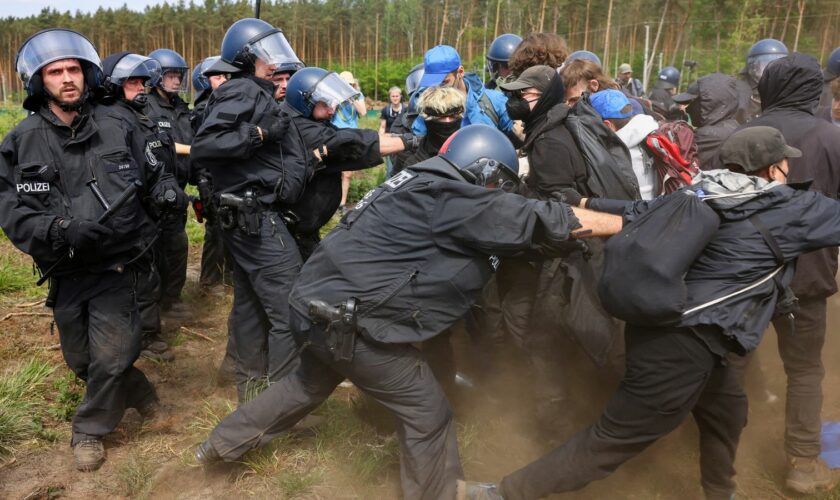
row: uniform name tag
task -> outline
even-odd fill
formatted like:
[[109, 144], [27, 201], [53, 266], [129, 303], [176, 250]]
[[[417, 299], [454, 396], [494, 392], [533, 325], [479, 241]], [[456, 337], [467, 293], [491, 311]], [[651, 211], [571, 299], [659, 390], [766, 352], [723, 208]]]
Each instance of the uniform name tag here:
[[171, 128], [171, 123], [167, 121], [159, 121], [158, 124], [159, 127], [164, 128]]
[[125, 163], [107, 164], [105, 167], [106, 172], [110, 173], [114, 173], [129, 170], [136, 168], [133, 164], [129, 162], [130, 163]]
[[50, 192], [50, 184], [47, 182], [25, 182], [16, 184], [17, 192], [32, 193], [46, 193]]
[[416, 176], [417, 175], [407, 170], [403, 170], [384, 182], [384, 185], [388, 187], [393, 190], [397, 189], [402, 185]]
[[488, 260], [493, 272], [497, 272], [500, 262], [500, 258], [497, 256], [494, 255], [490, 256]]
[[154, 141], [150, 141], [148, 144], [149, 147], [153, 149], [161, 148], [162, 147], [162, 143], [160, 140], [156, 140]]

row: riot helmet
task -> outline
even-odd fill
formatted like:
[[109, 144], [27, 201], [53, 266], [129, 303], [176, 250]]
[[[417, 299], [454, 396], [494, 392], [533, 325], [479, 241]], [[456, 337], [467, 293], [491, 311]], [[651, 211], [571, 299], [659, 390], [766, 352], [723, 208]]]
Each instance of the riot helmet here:
[[359, 91], [353, 88], [335, 72], [329, 72], [321, 68], [313, 67], [307, 67], [296, 72], [289, 81], [286, 91], [285, 102], [298, 111], [305, 117], [311, 117], [316, 103], [322, 102], [334, 109], [339, 105], [359, 95]]
[[161, 71], [160, 65], [158, 61], [149, 57], [134, 53], [128, 52], [121, 52], [107, 57], [103, 60], [104, 81], [102, 85], [108, 95], [114, 96], [118, 96], [122, 95], [122, 85], [127, 79], [140, 77], [150, 85], [160, 77]]
[[500, 131], [494, 127], [481, 124], [474, 124], [461, 128], [451, 136], [440, 149], [439, 156], [458, 169], [462, 176], [470, 183], [491, 188], [501, 188], [507, 190], [518, 184], [518, 157], [515, 149], [508, 138]]
[[506, 75], [500, 75], [500, 71], [507, 68], [509, 60], [511, 56], [523, 39], [516, 34], [505, 33], [494, 39], [489, 47], [486, 58], [486, 68], [492, 80], [496, 80], [500, 76], [508, 76]]
[[594, 53], [590, 51], [582, 50], [577, 51], [573, 52], [566, 58], [565, 63], [571, 62], [576, 59], [582, 59], [591, 61], [601, 66], [602, 63], [599, 57]]
[[414, 66], [408, 74], [406, 78], [405, 83], [406, 92], [408, 96], [412, 96], [420, 87], [420, 82], [424, 74], [424, 65], [425, 64], [421, 63]]
[[832, 81], [838, 77], [840, 77], [840, 47], [837, 47], [830, 55], [828, 61], [824, 70], [824, 79], [826, 83]]
[[27, 96], [22, 107], [31, 111], [36, 111], [45, 97], [58, 102], [44, 87], [40, 70], [48, 64], [65, 59], [78, 59], [84, 73], [85, 88], [79, 101], [73, 105], [59, 104], [65, 110], [79, 109], [87, 98], [91, 89], [98, 88], [102, 79], [102, 70], [101, 61], [93, 44], [85, 37], [78, 32], [61, 28], [54, 28], [36, 32], [24, 42], [17, 53], [15, 61], [16, 70], [27, 92]]
[[208, 76], [205, 71], [212, 66], [215, 62], [219, 60], [221, 56], [211, 56], [206, 58], [201, 62], [195, 66], [192, 72], [192, 86], [195, 93], [199, 94], [211, 88]]
[[661, 69], [658, 75], [658, 81], [661, 87], [667, 89], [672, 89], [678, 87], [681, 74], [679, 70], [672, 66], [668, 66]]
[[[160, 77], [155, 81], [150, 81], [150, 86], [159, 88], [165, 92], [172, 94], [182, 93], [187, 91], [188, 85], [187, 73], [189, 69], [185, 59], [178, 53], [170, 49], [162, 48], [151, 52], [148, 56], [159, 62], [161, 69]], [[178, 88], [164, 88], [165, 75], [169, 73], [177, 73], [180, 77], [180, 83]]]
[[746, 63], [747, 74], [753, 82], [757, 84], [768, 64], [773, 61], [789, 54], [787, 47], [781, 41], [769, 38], [758, 41], [752, 46], [748, 52]]
[[221, 58], [226, 62], [249, 72], [253, 72], [255, 60], [258, 58], [268, 65], [276, 66], [291, 63], [303, 64], [295, 53], [281, 30], [262, 20], [253, 18], [247, 18], [236, 21], [227, 31], [223, 39], [221, 49]]

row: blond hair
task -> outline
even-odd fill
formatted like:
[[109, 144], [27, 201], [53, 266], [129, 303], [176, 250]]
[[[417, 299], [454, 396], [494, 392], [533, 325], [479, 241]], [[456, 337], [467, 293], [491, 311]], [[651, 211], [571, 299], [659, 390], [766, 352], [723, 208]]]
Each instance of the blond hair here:
[[430, 116], [441, 116], [459, 113], [463, 113], [465, 108], [466, 99], [463, 93], [451, 87], [430, 87], [418, 98], [417, 107], [424, 118]]

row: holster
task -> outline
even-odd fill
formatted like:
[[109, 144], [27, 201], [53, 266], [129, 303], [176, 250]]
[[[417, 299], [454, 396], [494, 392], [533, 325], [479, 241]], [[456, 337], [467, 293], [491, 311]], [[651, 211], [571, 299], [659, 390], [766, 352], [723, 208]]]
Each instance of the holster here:
[[260, 233], [260, 228], [261, 222], [259, 206], [257, 202], [257, 197], [253, 191], [248, 190], [243, 197], [243, 204], [237, 208], [237, 220], [239, 228], [246, 234], [250, 236], [258, 236]]
[[354, 352], [357, 331], [356, 322], [356, 314], [357, 302], [355, 298], [350, 298], [338, 307], [329, 306], [322, 301], [311, 301], [309, 307], [310, 317], [314, 322], [326, 325], [325, 334], [327, 348], [330, 352], [334, 361], [352, 361]]

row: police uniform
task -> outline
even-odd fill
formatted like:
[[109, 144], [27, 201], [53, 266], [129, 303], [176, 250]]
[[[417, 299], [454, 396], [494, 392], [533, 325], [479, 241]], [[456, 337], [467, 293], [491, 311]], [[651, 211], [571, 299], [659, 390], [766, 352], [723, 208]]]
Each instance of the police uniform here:
[[[468, 183], [448, 161], [437, 156], [400, 173], [366, 195], [318, 247], [302, 269], [291, 294], [292, 330], [298, 343], [304, 347], [299, 368], [224, 419], [207, 440], [223, 460], [236, 460], [245, 452], [271, 441], [324, 401], [345, 377], [396, 414], [401, 456], [401, 481], [405, 499], [454, 498], [456, 481], [462, 474], [451, 407], [423, 356], [412, 344], [438, 335], [465, 314], [491, 276], [498, 261], [493, 255], [510, 255], [547, 245], [553, 248], [563, 244], [578, 222], [567, 205], [533, 200]], [[313, 300], [332, 306], [349, 303], [353, 298], [358, 306], [348, 329], [327, 327], [322, 317], [309, 311]]]
[[[234, 297], [231, 338], [235, 348], [239, 397], [243, 398], [250, 383], [267, 379], [276, 380], [296, 365], [296, 348], [289, 329], [288, 294], [301, 262], [298, 248], [280, 213], [281, 209], [298, 201], [311, 172], [312, 162], [295, 125], [282, 115], [279, 105], [273, 98], [274, 84], [250, 75], [242, 75], [227, 82], [213, 92], [208, 103], [204, 122], [195, 137], [192, 149], [193, 159], [210, 170], [214, 184], [214, 190], [220, 201], [220, 216], [225, 222], [224, 241], [234, 260]], [[224, 206], [230, 196], [249, 201], [249, 206]], [[278, 128], [277, 123], [285, 123], [285, 130]]]
[[[0, 225], [15, 246], [31, 256], [43, 272], [69, 251], [57, 228], [70, 220], [96, 221], [104, 210], [87, 184], [94, 180], [107, 200], [113, 202], [136, 181], [142, 181], [147, 188], [163, 181], [165, 176], [142, 158], [135, 158], [131, 152], [145, 149], [143, 138], [133, 125], [109, 108], [87, 104], [69, 127], [65, 125], [45, 105], [26, 118], [7, 135], [0, 147]], [[50, 282], [50, 294], [64, 358], [68, 365], [87, 385], [85, 396], [73, 417], [72, 444], [91, 439], [99, 440], [116, 427], [126, 408], [144, 409], [156, 400], [154, 389], [143, 373], [132, 365], [140, 353], [141, 334], [136, 294], [138, 271], [144, 268], [155, 229], [141, 202], [147, 191], [141, 191], [129, 200], [107, 224], [114, 234], [103, 238], [90, 250], [76, 251], [56, 269]]]
[[[179, 302], [181, 293], [186, 281], [186, 272], [188, 256], [188, 240], [185, 230], [187, 213], [185, 209], [183, 212], [168, 214], [161, 223], [161, 234], [158, 242], [159, 264], [162, 291], [161, 306], [165, 311], [175, 303]], [[187, 104], [177, 96], [170, 98], [162, 96], [156, 88], [149, 94], [147, 109], [150, 117], [157, 122], [158, 128], [176, 143], [187, 145], [191, 144], [193, 134], [190, 122], [190, 111]], [[169, 172], [173, 174], [181, 188], [185, 188], [189, 178], [190, 160], [188, 155], [178, 155], [174, 164], [168, 165]]]

